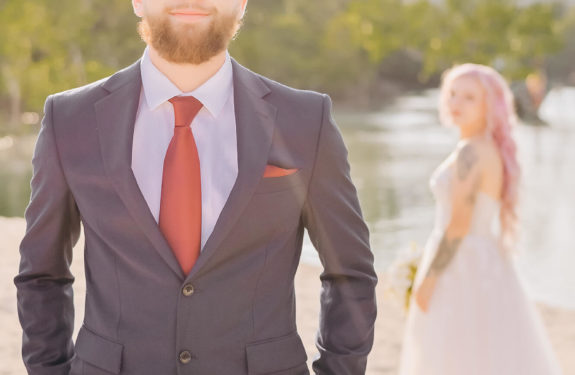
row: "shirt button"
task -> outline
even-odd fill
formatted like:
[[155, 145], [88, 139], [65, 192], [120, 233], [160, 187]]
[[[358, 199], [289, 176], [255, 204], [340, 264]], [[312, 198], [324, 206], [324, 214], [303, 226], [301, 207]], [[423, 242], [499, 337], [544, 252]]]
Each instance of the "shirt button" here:
[[191, 353], [188, 351], [183, 351], [179, 353], [179, 359], [180, 363], [185, 364], [189, 363], [191, 361], [192, 357]]
[[194, 286], [191, 284], [187, 284], [183, 287], [182, 292], [182, 294], [187, 297], [192, 295], [194, 292]]

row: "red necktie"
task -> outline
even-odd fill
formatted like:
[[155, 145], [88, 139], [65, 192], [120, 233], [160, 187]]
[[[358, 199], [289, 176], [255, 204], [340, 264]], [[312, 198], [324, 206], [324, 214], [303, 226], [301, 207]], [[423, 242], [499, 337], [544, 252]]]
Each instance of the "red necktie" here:
[[200, 163], [196, 145], [190, 125], [202, 106], [198, 100], [191, 96], [179, 97], [169, 99], [174, 108], [175, 118], [174, 135], [169, 145], [164, 161], [160, 209], [159, 226], [179, 262], [182, 269], [186, 275], [190, 272], [200, 253], [201, 239], [201, 186]]

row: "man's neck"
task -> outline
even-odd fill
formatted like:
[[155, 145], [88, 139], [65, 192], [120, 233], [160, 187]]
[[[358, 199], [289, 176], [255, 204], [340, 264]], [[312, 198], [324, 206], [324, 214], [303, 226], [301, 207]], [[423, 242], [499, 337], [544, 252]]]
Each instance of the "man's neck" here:
[[179, 89], [183, 92], [191, 92], [207, 81], [218, 72], [225, 62], [226, 54], [225, 50], [203, 63], [198, 65], [188, 64], [178, 64], [170, 62], [160, 56], [153, 47], [149, 46], [149, 53], [150, 59], [154, 66], [161, 72]]

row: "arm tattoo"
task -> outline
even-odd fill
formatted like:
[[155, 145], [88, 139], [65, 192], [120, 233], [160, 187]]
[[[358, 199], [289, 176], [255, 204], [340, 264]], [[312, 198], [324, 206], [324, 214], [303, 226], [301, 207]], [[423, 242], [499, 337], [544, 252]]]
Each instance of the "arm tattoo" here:
[[[438, 276], [445, 270], [452, 260], [462, 240], [462, 237], [458, 237], [448, 240], [446, 233], [440, 242], [439, 247], [427, 273], [427, 276]], [[468, 178], [479, 159], [479, 157], [475, 149], [472, 145], [468, 144], [461, 149], [456, 162], [457, 175], [460, 181], [464, 181]], [[481, 183], [481, 177], [474, 178], [471, 190], [464, 201], [472, 206], [475, 204], [477, 196]]]
[[446, 268], [449, 264], [453, 258], [457, 250], [462, 239], [460, 238], [455, 238], [449, 241], [445, 235], [441, 242], [428, 272], [428, 276], [433, 275], [439, 276]]
[[474, 180], [472, 188], [467, 197], [466, 201], [469, 205], [473, 206], [475, 204], [481, 183], [481, 177], [480, 179], [479, 177]]
[[457, 175], [461, 181], [465, 180], [469, 175], [472, 169], [479, 159], [475, 149], [472, 145], [465, 145], [461, 150], [458, 156], [456, 164], [457, 170]]

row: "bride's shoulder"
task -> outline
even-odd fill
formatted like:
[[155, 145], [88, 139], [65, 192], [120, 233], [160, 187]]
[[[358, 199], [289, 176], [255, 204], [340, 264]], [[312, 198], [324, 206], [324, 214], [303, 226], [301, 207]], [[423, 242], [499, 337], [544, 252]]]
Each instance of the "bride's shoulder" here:
[[451, 169], [456, 169], [462, 166], [469, 169], [473, 169], [477, 168], [481, 170], [492, 168], [499, 159], [499, 154], [494, 144], [488, 140], [483, 138], [472, 138], [470, 139], [463, 139], [459, 141], [451, 153], [447, 157], [434, 171], [432, 175], [436, 175]]
[[472, 157], [481, 163], [481, 162], [490, 160], [499, 156], [498, 150], [495, 144], [492, 140], [484, 138], [475, 138], [469, 139], [460, 140], [457, 145], [454, 152], [454, 157], [457, 158], [463, 157], [468, 158]]
[[498, 148], [492, 140], [484, 138], [475, 138], [471, 139], [461, 140], [458, 144], [454, 153], [454, 159], [457, 161], [461, 161], [468, 165], [472, 164], [476, 166], [484, 172], [499, 172], [502, 162]]
[[479, 165], [486, 154], [486, 147], [483, 140], [473, 139], [465, 139], [459, 141], [452, 155], [453, 160], [456, 165], [463, 163], [469, 168], [473, 166]]
[[476, 138], [462, 139], [458, 141], [455, 150], [456, 153], [469, 152], [469, 150], [473, 150], [476, 152], [482, 152], [486, 150], [489, 146], [489, 140], [482, 137], [478, 137]]

